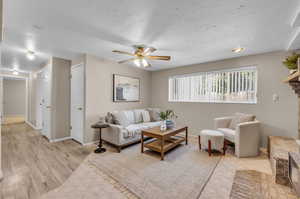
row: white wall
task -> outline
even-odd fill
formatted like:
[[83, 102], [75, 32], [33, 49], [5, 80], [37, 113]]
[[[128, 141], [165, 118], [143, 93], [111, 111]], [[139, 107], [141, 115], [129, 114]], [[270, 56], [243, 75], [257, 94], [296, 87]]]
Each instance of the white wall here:
[[4, 117], [15, 116], [23, 116], [25, 119], [26, 109], [26, 81], [24, 80], [8, 79], [4, 79], [3, 82], [3, 109]]
[[[255, 114], [262, 123], [262, 144], [266, 146], [266, 137], [269, 135], [275, 135], [297, 137], [298, 105], [298, 99], [289, 85], [282, 82], [282, 79], [288, 75], [288, 70], [282, 65], [282, 61], [288, 54], [284, 52], [275, 52], [271, 53], [243, 57], [208, 63], [198, 64], [190, 66], [186, 66], [173, 69], [154, 72], [152, 74], [152, 106], [160, 107], [164, 109], [169, 108], [174, 110], [179, 116], [178, 122], [189, 126], [191, 134], [198, 134], [201, 129], [213, 128], [213, 119], [222, 116], [231, 115], [237, 112], [242, 112]], [[258, 103], [254, 105], [252, 104], [225, 104], [203, 103], [191, 102], [187, 103], [177, 102], [168, 103], [168, 77], [172, 75], [186, 74], [196, 72], [210, 71], [214, 70], [227, 69], [244, 66], [251, 66], [256, 65], [258, 69]], [[278, 102], [273, 102], [272, 97], [273, 94], [278, 94], [280, 98]]]

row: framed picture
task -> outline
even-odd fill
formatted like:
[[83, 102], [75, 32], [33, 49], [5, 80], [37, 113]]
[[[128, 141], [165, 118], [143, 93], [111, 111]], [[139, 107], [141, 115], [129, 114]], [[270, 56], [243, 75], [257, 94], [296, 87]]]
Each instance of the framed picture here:
[[140, 79], [138, 78], [131, 77], [114, 74], [113, 77], [113, 101], [116, 102], [138, 102], [140, 99]]

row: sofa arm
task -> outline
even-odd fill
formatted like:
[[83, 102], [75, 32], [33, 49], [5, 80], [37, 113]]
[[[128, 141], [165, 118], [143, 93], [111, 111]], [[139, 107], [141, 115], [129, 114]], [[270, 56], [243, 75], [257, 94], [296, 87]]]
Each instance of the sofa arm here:
[[248, 157], [255, 156], [259, 155], [260, 139], [260, 122], [258, 121], [254, 121], [250, 122], [247, 122], [238, 124], [236, 128], [235, 145], [236, 143], [236, 156], [241, 157]]
[[233, 117], [223, 117], [221, 118], [215, 118], [214, 121], [214, 127], [215, 129], [222, 128], [228, 128], [230, 124], [231, 120], [232, 122]]
[[126, 131], [126, 130], [123, 126], [114, 124], [109, 124], [110, 127], [103, 129], [102, 135], [102, 139], [106, 141], [116, 145], [120, 145], [120, 144], [122, 140], [122, 136], [124, 131]]

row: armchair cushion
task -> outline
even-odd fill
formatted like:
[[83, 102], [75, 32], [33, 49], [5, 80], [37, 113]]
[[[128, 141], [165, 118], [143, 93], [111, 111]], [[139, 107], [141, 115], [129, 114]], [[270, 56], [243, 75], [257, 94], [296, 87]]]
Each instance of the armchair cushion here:
[[214, 127], [215, 129], [222, 128], [229, 128], [230, 122], [232, 121], [233, 117], [223, 117], [219, 118], [215, 118], [214, 121]]
[[220, 128], [216, 129], [218, 130], [224, 134], [225, 139], [230, 141], [234, 143], [235, 141], [235, 139], [236, 131], [229, 128]]
[[235, 130], [238, 124], [246, 122], [250, 122], [255, 120], [255, 116], [250, 114], [239, 113], [235, 113], [235, 114], [229, 125], [229, 128]]

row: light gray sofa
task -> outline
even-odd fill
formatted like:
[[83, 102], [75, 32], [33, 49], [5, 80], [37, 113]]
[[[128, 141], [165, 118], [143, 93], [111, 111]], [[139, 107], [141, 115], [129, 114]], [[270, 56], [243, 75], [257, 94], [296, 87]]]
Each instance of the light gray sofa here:
[[[118, 152], [121, 152], [121, 149], [129, 145], [140, 142], [141, 136], [141, 132], [142, 130], [151, 128], [162, 125], [159, 116], [159, 109], [155, 108], [148, 108], [144, 109], [138, 109], [132, 110], [116, 111], [107, 113], [105, 120], [111, 126], [103, 130], [102, 135], [102, 139], [106, 142], [111, 144], [117, 147]], [[149, 116], [147, 119], [147, 115]]]
[[218, 118], [214, 119], [214, 123], [215, 129], [223, 133], [226, 140], [231, 142], [235, 144], [235, 155], [238, 157], [248, 157], [255, 156], [259, 155], [260, 137], [260, 122], [256, 120], [254, 115], [245, 114], [241, 113], [237, 113], [233, 116], [229, 117]]

